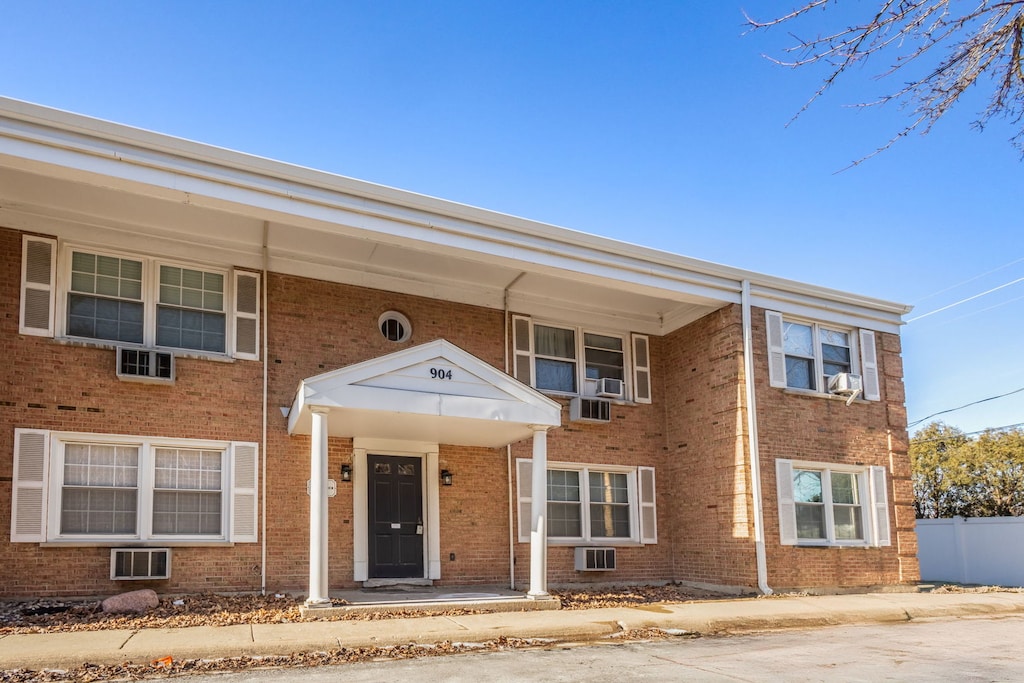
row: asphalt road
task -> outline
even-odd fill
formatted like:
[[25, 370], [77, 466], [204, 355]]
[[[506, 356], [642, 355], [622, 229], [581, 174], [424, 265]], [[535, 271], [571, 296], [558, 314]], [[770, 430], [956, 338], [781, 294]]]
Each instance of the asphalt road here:
[[1024, 617], [928, 620], [886, 625], [836, 627], [751, 635], [594, 645], [562, 646], [546, 649], [488, 652], [411, 660], [386, 661], [304, 669], [255, 670], [234, 674], [188, 677], [189, 683], [249, 681], [276, 683], [300, 679], [305, 683], [419, 680], [472, 682], [617, 680], [632, 681], [998, 681], [1024, 680], [1024, 650], [1019, 646], [1024, 633]]

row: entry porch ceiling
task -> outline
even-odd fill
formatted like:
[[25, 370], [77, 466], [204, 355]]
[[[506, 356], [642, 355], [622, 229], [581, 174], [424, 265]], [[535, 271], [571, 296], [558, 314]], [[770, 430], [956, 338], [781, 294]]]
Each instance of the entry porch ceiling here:
[[261, 268], [265, 225], [270, 271], [499, 309], [504, 308], [506, 287], [510, 311], [613, 330], [665, 334], [739, 298], [736, 281], [607, 255], [607, 261], [594, 260], [589, 249], [580, 248], [580, 254], [560, 253], [553, 245], [526, 235], [521, 243], [501, 243], [496, 234], [485, 250], [441, 227], [409, 231], [406, 224], [356, 212], [290, 213], [277, 208], [230, 201], [220, 197], [53, 165], [0, 154], [0, 226], [57, 235], [70, 241], [193, 260]]

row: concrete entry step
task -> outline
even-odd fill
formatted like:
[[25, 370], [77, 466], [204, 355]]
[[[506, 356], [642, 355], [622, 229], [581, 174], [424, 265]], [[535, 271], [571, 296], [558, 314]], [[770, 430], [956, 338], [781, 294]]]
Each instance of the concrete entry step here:
[[398, 590], [411, 590], [424, 587], [433, 587], [433, 580], [422, 578], [379, 578], [364, 581], [362, 585], [364, 589], [388, 588]]
[[453, 610], [467, 610], [475, 612], [511, 612], [541, 610], [556, 610], [560, 608], [560, 601], [550, 596], [540, 599], [531, 598], [519, 592], [503, 588], [483, 586], [447, 586], [391, 585], [351, 590], [331, 590], [330, 595], [333, 602], [322, 606], [301, 607], [301, 614], [307, 618], [327, 618], [354, 613], [408, 613], [435, 614]]

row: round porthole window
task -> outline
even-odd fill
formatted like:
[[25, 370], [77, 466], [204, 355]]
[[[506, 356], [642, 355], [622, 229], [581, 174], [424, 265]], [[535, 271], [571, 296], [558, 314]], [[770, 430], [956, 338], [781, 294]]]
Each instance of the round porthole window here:
[[403, 342], [408, 340], [411, 336], [411, 324], [406, 316], [396, 311], [387, 311], [380, 316], [378, 322], [378, 326], [382, 335], [388, 340], [394, 342]]

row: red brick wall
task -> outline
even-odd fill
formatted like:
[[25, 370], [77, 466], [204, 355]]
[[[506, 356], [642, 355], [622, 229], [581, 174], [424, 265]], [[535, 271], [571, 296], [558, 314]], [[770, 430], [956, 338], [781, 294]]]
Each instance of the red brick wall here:
[[739, 408], [746, 402], [742, 395], [743, 379], [742, 329], [739, 306], [729, 306], [704, 317], [661, 339], [653, 346], [663, 389], [662, 403], [665, 413], [666, 449], [663, 471], [668, 475], [667, 504], [658, 508], [673, 530], [674, 579], [712, 585], [753, 587], [757, 584], [753, 539], [753, 518], [746, 441], [745, 413]]
[[[657, 467], [658, 544], [618, 549], [618, 570], [612, 574], [574, 571], [572, 546], [549, 547], [549, 584], [682, 581], [753, 588], [756, 584], [751, 486], [748, 469], [740, 307], [728, 306], [664, 337], [651, 337], [653, 404], [613, 406], [610, 425], [569, 422], [567, 401], [563, 401], [563, 426], [548, 434], [548, 461]], [[766, 541], [770, 584], [776, 587], [847, 587], [915, 581], [917, 572], [899, 337], [877, 334], [884, 400], [846, 405], [841, 401], [798, 395], [768, 386], [763, 310], [754, 310], [753, 322]], [[504, 368], [502, 311], [272, 273], [268, 282], [268, 440], [264, 454], [271, 494], [267, 504], [268, 589], [303, 590], [308, 584], [309, 508], [305, 487], [310, 465], [309, 437], [287, 435], [287, 421], [278, 408], [291, 405], [299, 380], [443, 337], [498, 368]], [[115, 378], [113, 351], [18, 335], [21, 233], [0, 228], [0, 422], [0, 484], [0, 530], [9, 528], [14, 427], [122, 434], [253, 441], [261, 440], [262, 363], [180, 359], [174, 386], [122, 383]], [[893, 547], [877, 549], [810, 549], [779, 546], [774, 467], [775, 458], [890, 466], [894, 488]], [[509, 578], [509, 494], [506, 451], [441, 445], [440, 463], [455, 473], [455, 486], [440, 489], [442, 583], [504, 584]], [[31, 594], [102, 594], [126, 588], [110, 581], [108, 548], [55, 548], [0, 542], [0, 596]], [[175, 548], [172, 580], [152, 584], [161, 591], [254, 590], [260, 586], [260, 544], [240, 544], [233, 547]], [[339, 482], [338, 496], [328, 501], [330, 586], [352, 586], [352, 485]], [[378, 315], [393, 308], [412, 320], [412, 339], [399, 344], [386, 341], [377, 330]], [[329, 440], [329, 476], [339, 480], [340, 466], [352, 458], [351, 439]], [[516, 584], [529, 583], [529, 544], [514, 541]], [[512, 459], [531, 457], [530, 441], [512, 444]]]
[[[261, 408], [260, 363], [245, 361], [229, 363], [182, 358], [176, 359], [177, 381], [171, 386], [123, 382], [116, 379], [114, 350], [63, 344], [48, 338], [18, 335], [22, 238], [19, 232], [0, 228], [0, 382], [0, 483], [0, 577], [0, 596], [36, 595], [103, 594], [149, 585], [145, 582], [110, 582], [110, 552], [108, 548], [62, 548], [7, 542], [10, 527], [14, 428], [30, 428], [115, 434], [250, 441], [259, 441]], [[174, 548], [172, 560], [172, 579], [151, 584], [165, 592], [212, 590], [251, 590], [259, 588], [260, 545], [240, 544], [233, 547]]]
[[[844, 400], [804, 395], [769, 386], [764, 310], [753, 309], [758, 424], [764, 500], [764, 514], [769, 585], [776, 589], [845, 588], [914, 583], [918, 580], [917, 551], [909, 461], [899, 336], [876, 332], [882, 394], [880, 401], [858, 401], [848, 407]], [[779, 458], [838, 464], [887, 467], [888, 475], [892, 546], [877, 548], [817, 548], [782, 546], [779, 541], [775, 462]]]

